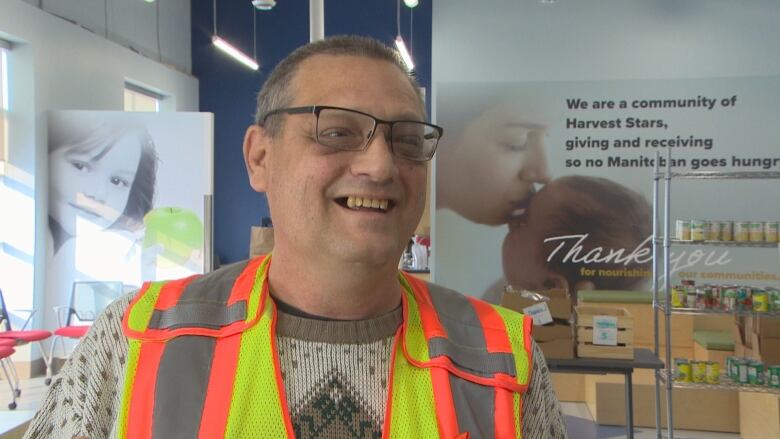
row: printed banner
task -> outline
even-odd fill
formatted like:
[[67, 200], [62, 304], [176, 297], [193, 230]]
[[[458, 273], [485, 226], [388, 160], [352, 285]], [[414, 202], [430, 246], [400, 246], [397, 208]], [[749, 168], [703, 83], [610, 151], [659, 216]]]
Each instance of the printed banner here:
[[[498, 302], [505, 285], [533, 290], [557, 286], [579, 289], [651, 290], [653, 178], [656, 162], [664, 169], [670, 156], [672, 172], [706, 171], [717, 172], [760, 171], [780, 172], [780, 77], [750, 77], [742, 78], [508, 83], [447, 83], [436, 86], [435, 118], [446, 130], [436, 156], [435, 281]], [[770, 228], [780, 219], [779, 180], [730, 180], [674, 180], [670, 187], [670, 234], [674, 234], [677, 221], [708, 221], [719, 224], [759, 223]], [[674, 283], [686, 278], [701, 283], [770, 286], [780, 281], [780, 254], [777, 247], [760, 249], [697, 245], [673, 247], [670, 263]], [[762, 239], [776, 240], [769, 231]]]
[[[212, 115], [199, 113], [143, 113], [76, 111], [49, 112], [48, 126], [49, 154], [49, 178], [46, 304], [68, 305], [73, 282], [79, 280], [122, 282], [125, 291], [139, 287], [144, 281], [176, 278], [204, 271], [204, 196], [212, 193]], [[47, 319], [47, 327], [57, 326]]]

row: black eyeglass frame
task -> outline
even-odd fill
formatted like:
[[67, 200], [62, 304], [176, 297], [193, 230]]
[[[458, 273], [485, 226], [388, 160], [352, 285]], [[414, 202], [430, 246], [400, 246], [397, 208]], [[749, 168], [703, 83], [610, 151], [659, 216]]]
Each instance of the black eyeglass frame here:
[[[314, 105], [315, 106], [309, 106], [282, 108], [272, 110], [266, 113], [262, 119], [262, 123], [265, 123], [268, 117], [279, 114], [313, 114], [316, 118], [315, 136], [318, 143], [328, 147], [333, 146], [323, 144], [319, 139], [319, 119], [321, 111], [328, 109], [345, 111], [362, 115], [374, 120], [374, 125], [370, 134], [361, 148], [355, 149], [339, 149], [346, 151], [362, 151], [367, 148], [377, 131], [378, 126], [383, 124], [389, 126], [389, 132], [390, 138], [389, 142], [394, 156], [408, 160], [422, 162], [430, 161], [433, 157], [443, 134], [443, 128], [439, 126], [422, 121], [416, 120], [384, 120], [367, 113], [361, 111], [343, 107]], [[398, 123], [412, 123], [421, 124], [431, 128], [438, 133], [436, 141], [431, 149], [430, 154], [420, 159], [418, 159], [396, 155], [392, 135], [393, 126]]]

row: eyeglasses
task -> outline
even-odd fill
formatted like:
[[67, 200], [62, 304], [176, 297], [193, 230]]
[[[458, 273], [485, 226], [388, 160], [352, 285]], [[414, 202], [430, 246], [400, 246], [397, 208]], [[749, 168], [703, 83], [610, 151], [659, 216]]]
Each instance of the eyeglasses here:
[[307, 106], [305, 107], [282, 108], [270, 111], [262, 118], [264, 123], [268, 117], [278, 114], [314, 114], [316, 118], [316, 141], [323, 146], [346, 151], [360, 151], [365, 150], [376, 132], [379, 125], [384, 124], [389, 125], [389, 134], [388, 139], [393, 155], [403, 159], [422, 162], [430, 160], [434, 155], [438, 142], [444, 130], [438, 126], [419, 121], [407, 120], [386, 121], [356, 110], [329, 106]]

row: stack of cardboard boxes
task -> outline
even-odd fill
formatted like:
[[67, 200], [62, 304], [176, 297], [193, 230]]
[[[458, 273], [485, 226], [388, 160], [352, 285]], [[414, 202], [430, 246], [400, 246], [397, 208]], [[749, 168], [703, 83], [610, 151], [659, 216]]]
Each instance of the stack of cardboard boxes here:
[[[535, 325], [532, 332], [532, 336], [541, 349], [546, 358], [558, 358], [569, 359], [575, 357], [572, 318], [572, 302], [571, 297], [565, 289], [551, 289], [539, 292], [536, 296], [531, 297], [516, 291], [508, 291], [504, 293], [501, 305], [505, 307], [534, 317]], [[545, 304], [549, 314], [548, 318], [543, 317]], [[535, 324], [552, 319], [549, 323], [539, 325]]]
[[780, 364], [780, 318], [774, 317], [755, 316], [737, 317], [734, 334], [735, 342], [735, 355], [739, 357], [747, 357], [760, 360], [766, 365], [773, 365]]

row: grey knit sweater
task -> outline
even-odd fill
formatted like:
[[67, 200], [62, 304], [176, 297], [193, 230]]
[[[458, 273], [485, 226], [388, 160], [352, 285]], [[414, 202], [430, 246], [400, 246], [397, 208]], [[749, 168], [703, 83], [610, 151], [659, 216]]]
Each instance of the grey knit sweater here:
[[[277, 324], [277, 339], [284, 386], [296, 438], [380, 438], [386, 405], [389, 368], [393, 337], [402, 319], [401, 308], [385, 315], [362, 321], [336, 321], [315, 319], [280, 311]], [[110, 305], [79, 344], [54, 381], [41, 407], [31, 423], [25, 438], [70, 438], [82, 436], [94, 439], [115, 438], [128, 345], [121, 328], [121, 319], [131, 300], [129, 295]], [[552, 389], [547, 368], [540, 350], [534, 343], [532, 382], [523, 399], [523, 439], [557, 439], [567, 437], [559, 404]]]

